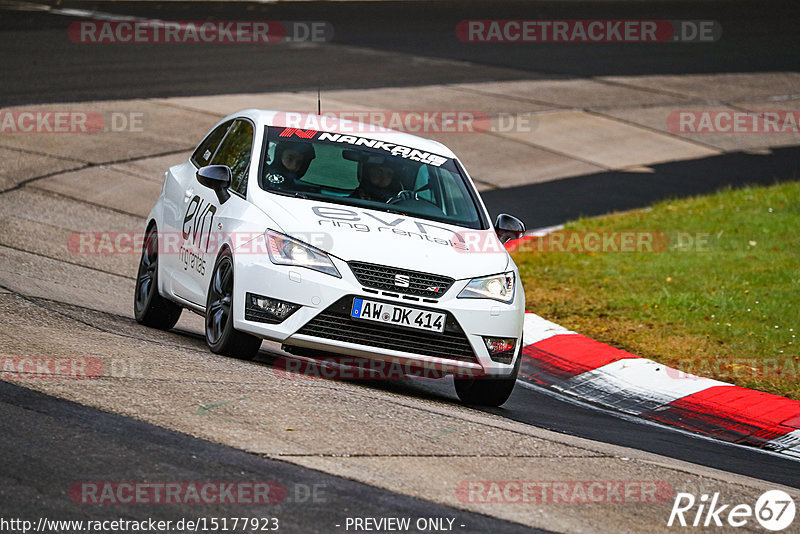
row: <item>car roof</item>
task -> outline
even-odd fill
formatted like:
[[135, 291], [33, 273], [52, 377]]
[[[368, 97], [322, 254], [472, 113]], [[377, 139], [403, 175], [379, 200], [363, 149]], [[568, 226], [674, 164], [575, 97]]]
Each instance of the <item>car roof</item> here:
[[247, 109], [232, 114], [222, 119], [220, 123], [234, 118], [243, 117], [250, 118], [258, 127], [269, 126], [276, 126], [291, 127], [298, 125], [306, 127], [301, 129], [312, 129], [325, 132], [337, 133], [392, 143], [452, 158], [456, 157], [454, 153], [442, 143], [407, 133], [386, 128], [379, 128], [366, 123], [327, 116], [308, 113], [253, 109]]

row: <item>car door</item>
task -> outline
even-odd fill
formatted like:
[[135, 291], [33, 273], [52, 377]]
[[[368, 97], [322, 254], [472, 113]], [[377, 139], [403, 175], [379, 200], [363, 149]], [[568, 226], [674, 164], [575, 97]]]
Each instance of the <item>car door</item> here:
[[185, 294], [185, 291], [178, 291], [178, 288], [186, 284], [185, 278], [189, 276], [188, 272], [191, 262], [187, 252], [187, 244], [183, 234], [184, 219], [193, 207], [189, 205], [195, 196], [195, 192], [200, 186], [196, 179], [196, 172], [201, 167], [209, 165], [219, 146], [232, 125], [234, 121], [227, 121], [212, 130], [197, 147], [188, 161], [170, 168], [165, 175], [163, 208], [160, 232], [160, 247], [163, 251], [159, 260], [166, 290], [173, 295]]
[[196, 304], [204, 306], [208, 286], [216, 259], [225, 235], [236, 231], [237, 225], [231, 222], [243, 217], [249, 205], [246, 199], [247, 179], [250, 167], [254, 137], [254, 126], [248, 119], [235, 119], [227, 130], [223, 139], [210, 159], [206, 158], [208, 152], [202, 152], [200, 163], [215, 165], [227, 165], [231, 170], [230, 197], [221, 203], [215, 191], [200, 184], [194, 175], [185, 194], [186, 208], [183, 215], [179, 232], [184, 244], [179, 254], [181, 269], [176, 277], [175, 292], [177, 296]]

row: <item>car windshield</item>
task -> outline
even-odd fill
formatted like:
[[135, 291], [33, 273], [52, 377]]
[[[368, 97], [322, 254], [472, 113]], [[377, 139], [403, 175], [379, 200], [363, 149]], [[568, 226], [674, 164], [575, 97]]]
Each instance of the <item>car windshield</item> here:
[[359, 206], [437, 221], [474, 229], [484, 229], [488, 226], [478, 207], [475, 194], [453, 159], [392, 143], [343, 134], [299, 130], [279, 127], [268, 127], [259, 179], [260, 186], [267, 191], [279, 194], [324, 200], [332, 203]]

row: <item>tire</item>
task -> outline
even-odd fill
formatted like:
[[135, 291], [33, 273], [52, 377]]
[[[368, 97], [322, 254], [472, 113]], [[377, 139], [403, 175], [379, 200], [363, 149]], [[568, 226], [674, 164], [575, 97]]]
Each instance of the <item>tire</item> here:
[[522, 356], [520, 352], [510, 376], [499, 378], [455, 379], [455, 386], [456, 392], [462, 403], [469, 405], [499, 407], [507, 401], [513, 391], [519, 371]]
[[155, 226], [151, 226], [145, 236], [136, 281], [134, 300], [134, 314], [137, 322], [147, 326], [164, 330], [169, 330], [177, 323], [182, 311], [181, 307], [160, 295], [158, 291], [158, 234]]
[[233, 260], [231, 253], [226, 249], [220, 255], [217, 260], [211, 277], [206, 304], [205, 323], [205, 340], [212, 352], [245, 360], [252, 360], [258, 352], [262, 340], [255, 336], [235, 330], [233, 326], [233, 285], [234, 281]]

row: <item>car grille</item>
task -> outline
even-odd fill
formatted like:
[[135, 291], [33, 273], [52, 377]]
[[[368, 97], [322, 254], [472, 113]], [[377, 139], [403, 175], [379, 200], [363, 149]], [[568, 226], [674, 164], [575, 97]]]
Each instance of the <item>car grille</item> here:
[[360, 262], [350, 262], [349, 265], [359, 282], [365, 287], [389, 291], [407, 295], [433, 299], [438, 299], [449, 289], [454, 282], [453, 278], [443, 276]]
[[478, 361], [465, 334], [452, 315], [447, 313], [444, 333], [432, 333], [355, 319], [350, 318], [350, 311], [354, 296], [348, 296], [341, 299], [306, 324], [297, 333], [332, 340], [354, 343], [376, 348], [389, 349], [445, 359], [477, 363]]

